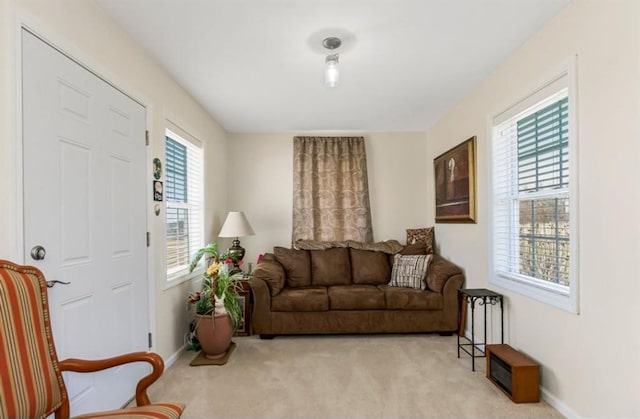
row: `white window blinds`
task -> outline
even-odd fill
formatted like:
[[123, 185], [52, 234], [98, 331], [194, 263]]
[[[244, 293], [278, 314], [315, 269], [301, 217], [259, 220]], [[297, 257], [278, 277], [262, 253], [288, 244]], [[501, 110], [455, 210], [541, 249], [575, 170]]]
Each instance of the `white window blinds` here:
[[492, 151], [493, 171], [493, 257], [494, 275], [540, 287], [552, 292], [566, 296], [570, 295], [571, 277], [571, 191], [570, 124], [567, 79], [566, 75], [549, 84], [494, 119]]
[[165, 147], [165, 183], [164, 187], [166, 208], [166, 259], [168, 280], [174, 279], [187, 273], [187, 269], [191, 256], [204, 244], [203, 229], [203, 152], [198, 141], [176, 127], [166, 130]]

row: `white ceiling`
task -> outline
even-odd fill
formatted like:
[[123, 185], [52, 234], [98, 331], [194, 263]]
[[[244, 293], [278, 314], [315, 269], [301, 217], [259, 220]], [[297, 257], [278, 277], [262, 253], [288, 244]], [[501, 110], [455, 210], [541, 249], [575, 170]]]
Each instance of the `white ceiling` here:
[[[229, 132], [329, 131], [334, 130], [377, 131], [421, 131], [427, 129], [476, 86], [515, 50], [557, 14], [571, 0], [202, 0], [95, 0], [105, 11], [140, 44]], [[326, 52], [321, 43], [326, 36], [341, 36], [344, 44], [339, 48], [341, 79], [337, 88], [324, 87], [324, 59]]]

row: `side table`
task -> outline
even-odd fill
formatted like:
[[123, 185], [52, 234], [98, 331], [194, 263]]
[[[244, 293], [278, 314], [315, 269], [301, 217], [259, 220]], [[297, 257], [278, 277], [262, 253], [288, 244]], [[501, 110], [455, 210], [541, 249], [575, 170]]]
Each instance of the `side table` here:
[[250, 283], [251, 275], [249, 274], [244, 274], [238, 282], [241, 288], [239, 291], [239, 303], [242, 308], [243, 319], [239, 328], [236, 333], [236, 336], [250, 336], [252, 333], [251, 326], [252, 304], [252, 295]]
[[[472, 362], [472, 371], [475, 371], [475, 358], [481, 358], [486, 356], [485, 352], [487, 341], [487, 305], [495, 305], [500, 304], [501, 324], [501, 343], [504, 343], [504, 318], [503, 295], [487, 289], [458, 289], [459, 298], [463, 304], [469, 304], [471, 308], [471, 339], [461, 336], [462, 332], [457, 334], [457, 355], [460, 359], [460, 350], [462, 350], [471, 356]], [[475, 305], [477, 301], [480, 306], [484, 306], [484, 338], [483, 342], [476, 342], [474, 326], [475, 318]], [[459, 324], [461, 324], [467, 319], [459, 318]], [[469, 343], [461, 343], [461, 338], [468, 342]], [[471, 351], [467, 350], [466, 346], [471, 346]], [[481, 345], [484, 349], [476, 348]], [[476, 355], [476, 350], [481, 354]], [[463, 333], [463, 328], [460, 329]]]

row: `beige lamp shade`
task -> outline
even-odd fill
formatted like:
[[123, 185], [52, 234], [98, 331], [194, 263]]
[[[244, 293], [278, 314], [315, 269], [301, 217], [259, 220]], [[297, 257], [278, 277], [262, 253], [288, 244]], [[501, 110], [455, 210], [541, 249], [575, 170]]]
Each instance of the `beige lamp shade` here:
[[218, 237], [239, 237], [250, 236], [255, 235], [254, 231], [248, 221], [243, 211], [232, 211], [229, 212], [220, 232]]

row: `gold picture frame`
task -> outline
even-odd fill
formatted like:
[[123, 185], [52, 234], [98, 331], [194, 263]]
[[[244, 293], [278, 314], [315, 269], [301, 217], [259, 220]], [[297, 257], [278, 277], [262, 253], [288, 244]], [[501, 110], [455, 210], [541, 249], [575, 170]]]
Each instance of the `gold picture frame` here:
[[435, 223], [476, 223], [476, 137], [474, 136], [462, 143], [440, 155], [434, 159], [435, 187]]

